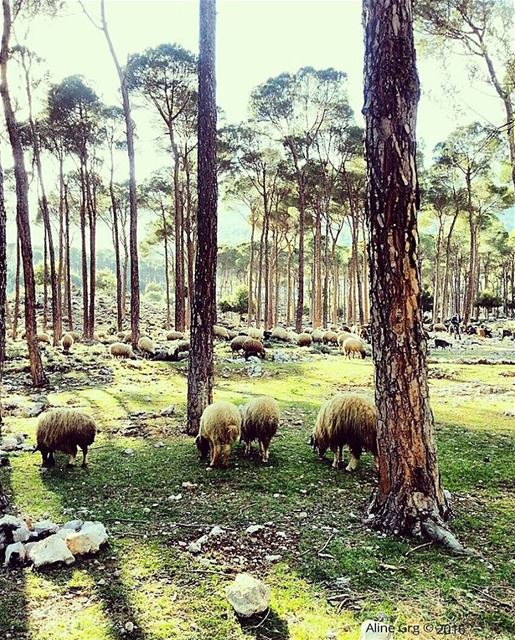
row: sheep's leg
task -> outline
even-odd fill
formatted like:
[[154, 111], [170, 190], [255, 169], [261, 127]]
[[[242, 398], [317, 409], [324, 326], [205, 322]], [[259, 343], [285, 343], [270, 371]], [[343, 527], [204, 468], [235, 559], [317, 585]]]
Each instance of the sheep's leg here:
[[221, 468], [226, 469], [228, 466], [228, 462], [230, 451], [230, 445], [224, 445], [221, 452], [221, 465], [220, 463]]
[[269, 452], [270, 440], [266, 438], [267, 439], [263, 439], [260, 443], [262, 448], [261, 450], [262, 456], [262, 461], [267, 464], [269, 457]]
[[333, 459], [332, 468], [337, 469], [338, 467], [339, 458], [338, 453], [338, 448], [335, 448], [333, 451], [334, 456]]
[[42, 456], [42, 467], [46, 467], [49, 466], [48, 463], [48, 449], [45, 448], [40, 446], [39, 448]]
[[88, 448], [87, 446], [82, 449], [83, 453], [83, 457], [82, 466], [83, 468], [87, 467], [88, 463]]
[[53, 451], [50, 450], [48, 454], [46, 466], [53, 467], [55, 466], [55, 460]]
[[210, 467], [213, 468], [217, 465], [220, 455], [220, 449], [219, 445], [213, 445], [211, 455]]
[[70, 467], [75, 465], [76, 455], [71, 454], [69, 457], [68, 464]]
[[245, 454], [248, 455], [251, 453], [251, 442], [249, 439], [247, 442], [246, 440]]
[[357, 452], [353, 450], [350, 450], [350, 461], [347, 467], [346, 466], [346, 471], [351, 472], [357, 469], [360, 455], [360, 452]]

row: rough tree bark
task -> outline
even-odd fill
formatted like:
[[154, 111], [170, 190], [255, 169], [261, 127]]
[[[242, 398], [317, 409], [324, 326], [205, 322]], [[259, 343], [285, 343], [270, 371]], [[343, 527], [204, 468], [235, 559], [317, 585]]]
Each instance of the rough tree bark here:
[[[3, 365], [5, 360], [6, 327], [6, 304], [7, 300], [6, 296], [7, 276], [7, 239], [6, 232], [7, 218], [4, 197], [4, 177], [2, 165], [0, 161], [0, 381], [2, 378]], [[1, 431], [1, 415], [2, 413], [0, 409], [0, 433]]]
[[198, 432], [201, 414], [207, 405], [212, 402], [214, 372], [213, 351], [213, 326], [216, 316], [217, 215], [217, 174], [216, 151], [217, 116], [216, 107], [215, 48], [216, 0], [200, 0], [199, 92], [198, 97], [198, 179], [197, 248], [195, 268], [195, 285], [192, 306], [190, 338], [191, 342], [190, 359], [188, 378], [188, 433], [194, 435]]
[[460, 551], [462, 547], [444, 525], [449, 515], [449, 507], [441, 485], [433, 437], [433, 417], [429, 404], [426, 363], [426, 345], [423, 332], [420, 301], [421, 295], [418, 256], [418, 236], [416, 216], [419, 194], [416, 164], [416, 146], [415, 131], [419, 86], [413, 37], [412, 0], [363, 0], [365, 35], [365, 66], [364, 113], [366, 121], [366, 150], [368, 181], [367, 198], [367, 218], [370, 234], [369, 251], [372, 312], [371, 316], [377, 414], [378, 418], [379, 485], [369, 509], [370, 525], [389, 533], [427, 536]]
[[9, 43], [12, 25], [11, 9], [9, 0], [2, 0], [4, 20], [0, 53], [0, 64], [1, 78], [0, 91], [2, 98], [7, 128], [13, 157], [16, 188], [16, 216], [18, 233], [20, 242], [25, 286], [25, 328], [30, 364], [32, 383], [36, 387], [45, 385], [47, 381], [43, 368], [39, 346], [37, 341], [35, 283], [33, 266], [28, 197], [28, 184], [21, 141], [18, 126], [12, 104], [8, 85], [7, 72], [7, 66], [9, 55]]

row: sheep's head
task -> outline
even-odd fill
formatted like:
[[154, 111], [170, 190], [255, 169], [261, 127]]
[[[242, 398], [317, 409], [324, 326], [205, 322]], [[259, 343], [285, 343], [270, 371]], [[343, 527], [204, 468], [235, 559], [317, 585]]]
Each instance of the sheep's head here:
[[198, 450], [201, 458], [205, 458], [208, 456], [210, 448], [209, 441], [205, 438], [202, 435], [198, 434], [195, 441]]
[[323, 442], [321, 438], [318, 437], [313, 433], [310, 438], [310, 446], [314, 449], [312, 450], [320, 456], [318, 457], [324, 457], [327, 447]]
[[366, 357], [366, 351], [367, 350], [363, 349], [360, 351], [362, 359], [365, 359]]

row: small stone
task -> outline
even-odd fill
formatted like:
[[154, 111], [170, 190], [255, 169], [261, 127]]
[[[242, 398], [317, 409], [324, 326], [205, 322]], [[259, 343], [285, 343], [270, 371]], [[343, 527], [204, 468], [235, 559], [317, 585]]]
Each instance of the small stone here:
[[14, 563], [14, 560], [17, 560], [21, 562], [26, 559], [26, 550], [22, 542], [17, 542], [7, 546], [5, 550], [5, 555], [4, 566], [8, 566]]
[[245, 531], [246, 534], [252, 535], [264, 529], [265, 527], [262, 525], [250, 525]]
[[160, 415], [163, 416], [171, 416], [175, 414], [176, 410], [176, 406], [174, 405], [169, 405], [161, 410]]
[[125, 623], [124, 627], [125, 631], [129, 632], [130, 633], [134, 631], [135, 627], [135, 625], [131, 622], [129, 621]]
[[277, 562], [281, 560], [282, 558], [282, 556], [278, 554], [274, 555], [267, 555], [265, 556], [265, 560], [271, 563]]
[[134, 450], [130, 448], [126, 448], [128, 449], [123, 450], [123, 454], [130, 457], [134, 455]]
[[75, 519], [67, 522], [63, 525], [62, 529], [69, 529], [75, 531], [79, 531], [83, 525], [84, 523], [83, 521], [79, 519]]
[[45, 519], [35, 523], [33, 528], [35, 537], [41, 537], [49, 535], [54, 534], [59, 530], [59, 526], [47, 519]]
[[184, 488], [192, 491], [198, 488], [198, 485], [194, 483], [188, 482], [190, 481], [184, 481], [181, 486]]
[[224, 529], [217, 525], [213, 527], [208, 535], [211, 537], [221, 535], [225, 533]]
[[235, 579], [225, 590], [227, 598], [237, 614], [243, 617], [248, 617], [266, 611], [270, 604], [271, 590], [266, 584], [247, 573], [242, 573], [237, 575]]

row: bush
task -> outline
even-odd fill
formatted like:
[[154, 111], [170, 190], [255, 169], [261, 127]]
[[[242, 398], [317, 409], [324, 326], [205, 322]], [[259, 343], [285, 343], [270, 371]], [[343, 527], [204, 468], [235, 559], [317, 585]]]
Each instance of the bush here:
[[103, 269], [96, 272], [96, 276], [95, 281], [97, 290], [104, 292], [109, 293], [114, 291], [116, 287], [116, 281], [114, 273], [107, 269]]
[[247, 313], [249, 299], [248, 294], [248, 290], [246, 286], [240, 286], [231, 297], [222, 299], [219, 305], [220, 310], [224, 313], [228, 312]]
[[156, 292], [160, 294], [161, 298], [163, 294], [163, 289], [161, 284], [154, 282], [150, 282], [146, 284], [145, 291], [144, 290], [145, 295], [150, 294], [148, 293]]
[[148, 300], [156, 302], [160, 302], [163, 298], [163, 292], [161, 291], [155, 290], [151, 290], [147, 292], [145, 292], [145, 298]]
[[491, 292], [485, 290], [478, 295], [474, 303], [474, 307], [484, 308], [489, 311], [502, 306], [502, 301], [500, 297], [495, 295]]

